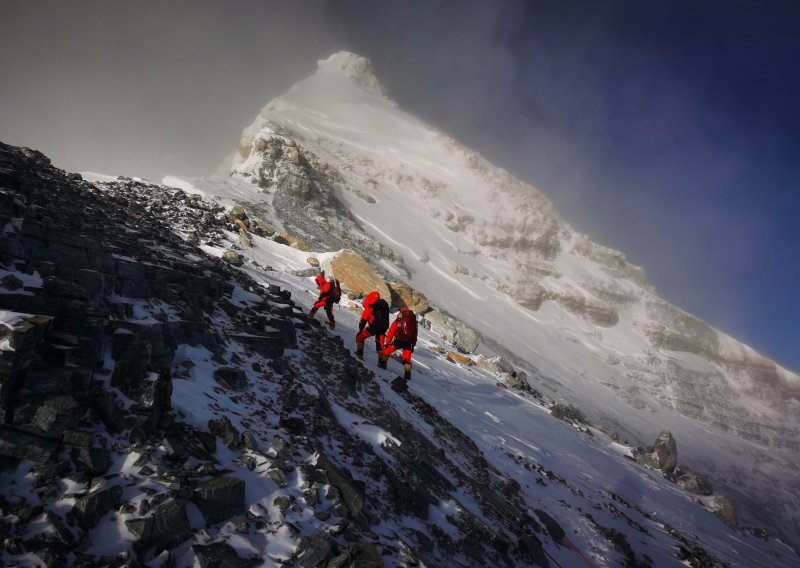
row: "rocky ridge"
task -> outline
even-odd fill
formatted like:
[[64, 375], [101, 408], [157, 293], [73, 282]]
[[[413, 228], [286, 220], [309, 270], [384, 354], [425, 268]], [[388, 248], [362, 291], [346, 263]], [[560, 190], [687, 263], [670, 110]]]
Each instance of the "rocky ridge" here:
[[[268, 200], [255, 200], [246, 206], [263, 216], [276, 218], [293, 235], [313, 243], [322, 250], [353, 248], [362, 255], [373, 260], [376, 266], [381, 259], [387, 259], [401, 268], [404, 264], [404, 258], [388, 247], [369, 236], [336, 197], [336, 193], [344, 182], [344, 177], [335, 169], [327, 165], [316, 156], [290, 139], [280, 134], [280, 128], [276, 132], [261, 131], [251, 143], [259, 159], [256, 164], [251, 160], [234, 169], [234, 173], [250, 181], [270, 196]], [[245, 159], [252, 149], [244, 143], [240, 148], [240, 156]]]

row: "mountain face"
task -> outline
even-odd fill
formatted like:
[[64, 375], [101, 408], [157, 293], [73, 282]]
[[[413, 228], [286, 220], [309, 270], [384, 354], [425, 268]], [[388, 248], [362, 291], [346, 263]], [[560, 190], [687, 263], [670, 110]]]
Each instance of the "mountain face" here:
[[736, 501], [741, 522], [768, 526], [798, 543], [800, 479], [796, 472], [800, 435], [800, 378], [708, 324], [659, 298], [640, 268], [630, 263], [622, 253], [597, 244], [565, 223], [542, 193], [399, 108], [373, 74], [368, 60], [342, 51], [320, 62], [317, 72], [268, 104], [245, 130], [231, 171], [234, 178], [247, 180], [260, 190], [248, 200], [317, 248], [330, 250], [345, 247], [356, 249], [387, 277], [401, 280], [424, 293], [432, 303], [480, 332], [485, 343], [514, 357], [536, 390], [574, 402], [592, 421], [633, 440], [652, 440], [663, 427], [671, 430], [680, 443], [682, 461], [707, 474]]
[[[544, 196], [405, 113], [392, 102], [364, 59], [342, 52], [321, 63], [319, 72], [270, 104], [246, 133], [233, 178], [153, 183], [144, 180], [62, 172], [37, 151], [0, 144], [0, 558], [0, 565], [101, 566], [483, 567], [488, 566], [796, 566], [797, 554], [774, 536], [796, 537], [792, 456], [797, 377], [659, 298], [622, 254], [592, 243], [563, 223]], [[409, 390], [397, 393], [390, 385], [403, 366], [393, 359], [381, 370], [369, 342], [362, 361], [353, 355], [363, 292], [378, 287], [395, 305], [412, 305], [422, 317]], [[335, 330], [310, 317], [319, 267], [341, 278], [348, 291], [335, 310]]]
[[[704, 479], [676, 466], [669, 480], [661, 472], [676, 465], [675, 440], [665, 431], [637, 465], [631, 448], [614, 442], [573, 406], [553, 401], [524, 382], [522, 372], [498, 358], [472, 357], [449, 351], [448, 321], [428, 310], [414, 357], [414, 376], [408, 392], [397, 393], [389, 386], [401, 363], [377, 370], [371, 344], [363, 361], [352, 356], [361, 304], [345, 296], [336, 310], [337, 329], [331, 330], [306, 314], [317, 297], [303, 267], [328, 265], [343, 278], [342, 262], [355, 252], [307, 252], [291, 246], [266, 223], [233, 201], [253, 198], [254, 187], [234, 181], [205, 182], [205, 189], [179, 181], [184, 190], [135, 179], [81, 176], [60, 171], [38, 152], [0, 144], [0, 529], [2, 565], [89, 566], [287, 566], [303, 567], [512, 566], [795, 566], [797, 555], [761, 532], [732, 530], [730, 510]], [[397, 294], [421, 307], [425, 297], [400, 286]], [[717, 516], [706, 510], [715, 500]]]

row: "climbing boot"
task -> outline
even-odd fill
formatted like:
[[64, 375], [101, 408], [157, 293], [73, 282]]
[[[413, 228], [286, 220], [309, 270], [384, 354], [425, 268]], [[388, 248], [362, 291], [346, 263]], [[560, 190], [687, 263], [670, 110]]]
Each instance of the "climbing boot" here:
[[382, 355], [384, 354], [379, 354], [379, 356], [377, 366], [382, 369], [386, 369], [387, 368], [388, 356]]
[[355, 353], [358, 358], [363, 360], [364, 348], [364, 342], [360, 342], [356, 344], [356, 351]]
[[407, 381], [410, 380], [411, 376], [411, 372], [412, 366], [410, 363], [405, 363], [404, 366], [404, 374], [403, 378]]
[[408, 391], [408, 381], [399, 376], [391, 381], [390, 386], [394, 391], [401, 393]]
[[317, 311], [317, 308], [312, 307], [312, 308], [309, 313], [309, 317], [314, 318]]

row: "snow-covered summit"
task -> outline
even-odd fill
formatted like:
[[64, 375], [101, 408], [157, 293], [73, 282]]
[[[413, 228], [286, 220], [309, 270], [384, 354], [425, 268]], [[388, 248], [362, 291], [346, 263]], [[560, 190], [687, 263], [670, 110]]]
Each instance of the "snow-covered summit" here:
[[344, 51], [340, 51], [323, 60], [318, 61], [318, 67], [315, 73], [294, 85], [287, 94], [272, 100], [265, 110], [282, 110], [289, 106], [295, 106], [327, 112], [340, 110], [340, 105], [349, 105], [355, 101], [360, 105], [397, 106], [389, 97], [387, 89], [374, 74], [371, 62], [366, 58]]
[[318, 74], [326, 74], [339, 73], [351, 80], [357, 85], [374, 94], [384, 96], [388, 95], [386, 89], [374, 74], [372, 65], [369, 59], [359, 55], [346, 51], [340, 51], [324, 59], [318, 61]]

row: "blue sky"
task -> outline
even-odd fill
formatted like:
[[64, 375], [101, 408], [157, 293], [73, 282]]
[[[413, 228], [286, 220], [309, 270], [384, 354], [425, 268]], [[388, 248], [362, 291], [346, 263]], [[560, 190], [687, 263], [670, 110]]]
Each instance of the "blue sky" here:
[[310, 0], [305, 2], [243, 0], [226, 4], [209, 0], [127, 3], [5, 0], [0, 29], [6, 47], [0, 52], [0, 140], [40, 148], [62, 168], [148, 176], [210, 174], [235, 147], [241, 131], [269, 99], [283, 93], [296, 81], [313, 72], [316, 60], [344, 48], [371, 58], [377, 73], [400, 104], [545, 192], [569, 223], [598, 241], [625, 252], [632, 261], [643, 266], [660, 295], [794, 369], [800, 371], [800, 159], [800, 42], [796, 39], [800, 10], [794, 2], [702, 2], [459, 0], [391, 2]]

